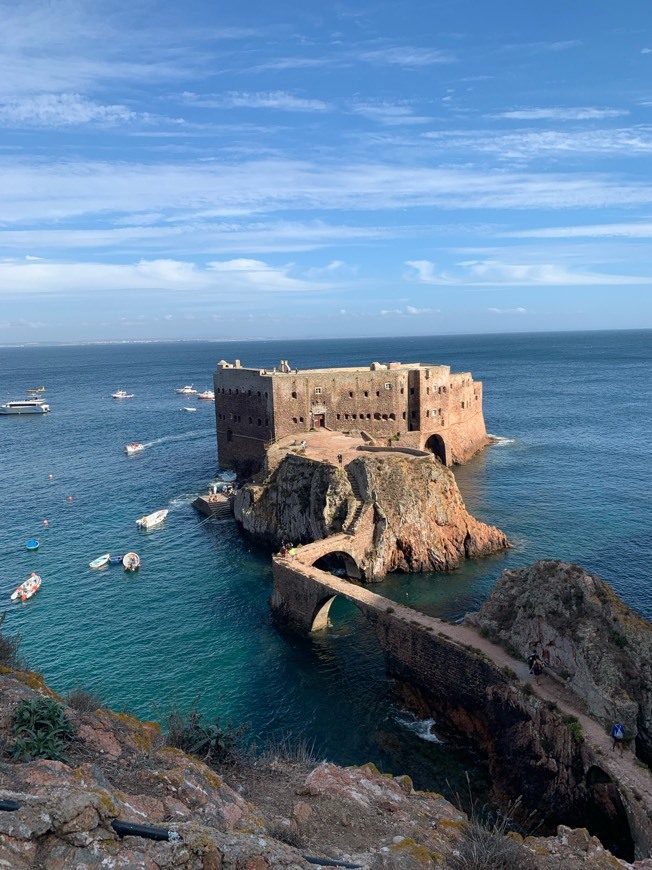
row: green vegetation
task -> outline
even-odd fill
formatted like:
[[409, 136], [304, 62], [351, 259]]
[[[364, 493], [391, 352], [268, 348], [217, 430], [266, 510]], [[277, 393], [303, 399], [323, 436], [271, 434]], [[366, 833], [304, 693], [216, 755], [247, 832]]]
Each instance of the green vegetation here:
[[184, 714], [176, 707], [170, 710], [165, 719], [166, 731], [166, 745], [179, 749], [198, 758], [211, 766], [235, 763], [239, 755], [239, 744], [245, 730], [243, 726], [234, 726], [229, 720], [223, 725], [218, 717], [212, 721], [206, 721], [203, 713], [197, 710], [196, 705], [199, 699], [197, 697], [189, 714]]
[[0, 666], [17, 669], [21, 669], [24, 665], [19, 655], [19, 649], [22, 637], [18, 634], [11, 636], [4, 634], [1, 629], [2, 625], [6, 618], [7, 613], [5, 611], [0, 618]]
[[584, 741], [584, 736], [581, 724], [576, 716], [570, 715], [566, 715], [563, 720], [566, 725], [567, 725], [573, 740], [577, 745]]
[[66, 704], [81, 714], [93, 712], [99, 709], [104, 709], [104, 704], [101, 698], [97, 693], [79, 686], [71, 690], [65, 697]]
[[626, 636], [619, 632], [615, 630], [611, 632], [611, 639], [615, 646], [619, 648], [625, 648], [628, 644], [628, 640]]
[[504, 666], [501, 671], [509, 678], [514, 680], [518, 678], [517, 674], [512, 668], [508, 666]]
[[12, 759], [18, 761], [30, 761], [36, 758], [44, 758], [52, 760], [63, 760], [63, 754], [75, 731], [73, 724], [66, 716], [64, 706], [53, 698], [39, 698], [31, 700], [22, 700], [17, 704], [12, 718], [11, 733], [16, 739], [14, 745], [9, 749]]

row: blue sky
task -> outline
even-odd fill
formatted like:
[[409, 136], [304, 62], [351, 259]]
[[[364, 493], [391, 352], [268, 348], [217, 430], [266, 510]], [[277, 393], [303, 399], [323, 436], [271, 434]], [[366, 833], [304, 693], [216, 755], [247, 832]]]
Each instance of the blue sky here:
[[0, 342], [110, 339], [304, 337], [652, 327], [652, 8], [646, 0], [524, 3], [519, 0], [419, 0], [317, 3], [249, 2], [28, 2], [0, 0]]

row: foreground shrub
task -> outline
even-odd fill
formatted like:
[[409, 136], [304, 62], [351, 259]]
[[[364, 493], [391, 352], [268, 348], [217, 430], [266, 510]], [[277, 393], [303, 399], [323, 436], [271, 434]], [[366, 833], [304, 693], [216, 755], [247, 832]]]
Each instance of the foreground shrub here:
[[2, 632], [2, 625], [6, 618], [6, 611], [0, 618], [0, 665], [9, 668], [21, 669], [23, 663], [19, 655], [19, 649], [21, 641], [20, 634], [10, 636]]
[[211, 721], [205, 719], [204, 714], [193, 707], [189, 713], [185, 714], [175, 707], [165, 717], [166, 745], [180, 749], [196, 757], [210, 765], [222, 765], [237, 762], [239, 755], [239, 744], [245, 730], [243, 726], [234, 726], [229, 720], [223, 725], [218, 717]]
[[452, 870], [534, 870], [536, 864], [524, 847], [507, 835], [501, 825], [486, 826], [476, 818], [471, 818], [465, 827], [461, 838], [448, 854], [446, 867]]
[[12, 758], [17, 761], [30, 761], [36, 758], [44, 758], [52, 760], [63, 760], [63, 754], [68, 744], [74, 735], [74, 726], [67, 717], [63, 705], [52, 698], [37, 698], [32, 700], [22, 700], [17, 705], [12, 716], [11, 733], [16, 739], [10, 751]]
[[66, 695], [65, 700], [67, 705], [82, 714], [93, 712], [99, 709], [104, 709], [104, 704], [101, 698], [97, 693], [79, 686], [74, 688]]

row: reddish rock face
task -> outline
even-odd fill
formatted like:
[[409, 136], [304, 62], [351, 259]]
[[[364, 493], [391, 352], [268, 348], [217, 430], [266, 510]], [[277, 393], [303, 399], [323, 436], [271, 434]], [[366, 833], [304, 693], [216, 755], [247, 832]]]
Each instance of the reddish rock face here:
[[437, 571], [454, 569], [466, 558], [488, 555], [510, 546], [504, 533], [475, 519], [467, 512], [452, 472], [433, 458], [415, 455], [362, 453], [343, 469], [330, 464], [288, 455], [264, 484], [244, 487], [236, 498], [235, 517], [249, 533], [276, 546], [287, 540], [303, 544], [326, 538], [348, 528], [360, 507], [356, 530], [357, 563], [363, 577], [369, 580], [379, 580], [391, 571]]

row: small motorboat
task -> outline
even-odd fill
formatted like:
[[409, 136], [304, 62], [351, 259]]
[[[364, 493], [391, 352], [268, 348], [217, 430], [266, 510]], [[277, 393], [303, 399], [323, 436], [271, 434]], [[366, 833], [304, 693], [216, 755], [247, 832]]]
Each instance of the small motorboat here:
[[138, 442], [134, 442], [126, 445], [124, 449], [127, 455], [133, 455], [144, 450], [144, 445]]
[[161, 524], [166, 518], [168, 514], [168, 509], [161, 509], [149, 515], [144, 515], [136, 521], [136, 525], [143, 529], [151, 529]]
[[124, 555], [122, 562], [125, 571], [133, 572], [139, 569], [141, 563], [138, 554], [131, 552]]
[[198, 408], [194, 407], [184, 407], [179, 410], [181, 410], [185, 412], [196, 412]]
[[89, 565], [90, 568], [95, 569], [100, 568], [109, 563], [110, 557], [109, 553], [104, 555], [100, 556], [90, 562]]
[[29, 394], [37, 394], [45, 392], [45, 388], [46, 387], [42, 386], [38, 388], [28, 389], [25, 391]]
[[194, 389], [192, 385], [187, 385], [183, 387], [175, 390], [176, 394], [189, 395], [195, 395], [198, 391]]
[[33, 551], [38, 549], [39, 547], [39, 541], [35, 539], [31, 539], [27, 541], [26, 545], [25, 545], [27, 550]]
[[42, 580], [40, 576], [32, 572], [29, 578], [18, 587], [11, 596], [11, 600], [17, 600], [20, 598], [23, 602], [32, 597], [41, 586]]
[[206, 390], [198, 394], [197, 399], [204, 400], [215, 401], [215, 395], [214, 391], [210, 390]]
[[124, 390], [118, 390], [112, 394], [112, 398], [117, 399], [123, 399], [134, 398], [135, 394], [128, 393]]
[[118, 564], [122, 563], [124, 557], [121, 555], [112, 555], [110, 556], [109, 557], [109, 564]]

